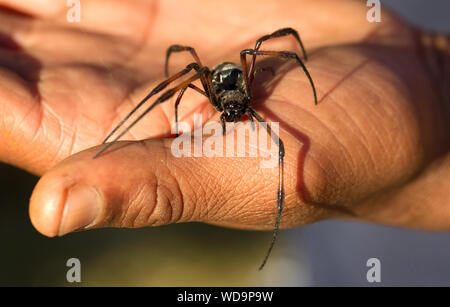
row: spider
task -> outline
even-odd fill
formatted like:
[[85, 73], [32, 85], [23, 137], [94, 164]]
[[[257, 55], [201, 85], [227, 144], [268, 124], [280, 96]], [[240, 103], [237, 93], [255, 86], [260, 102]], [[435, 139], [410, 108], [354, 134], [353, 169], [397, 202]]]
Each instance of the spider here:
[[[239, 122], [244, 114], [249, 117], [253, 129], [255, 128], [254, 119], [263, 124], [264, 120], [250, 105], [252, 98], [251, 86], [256, 72], [261, 71], [255, 68], [256, 56], [275, 56], [295, 60], [303, 70], [309, 80], [313, 91], [315, 105], [317, 105], [317, 94], [312, 78], [303, 62], [295, 52], [285, 51], [273, 51], [259, 50], [262, 42], [274, 38], [291, 35], [295, 38], [302, 50], [304, 59], [307, 60], [306, 52], [297, 31], [291, 28], [283, 28], [272, 33], [261, 37], [257, 40], [254, 49], [245, 49], [240, 52], [241, 66], [228, 62], [221, 63], [210, 69], [202, 64], [194, 48], [180, 45], [172, 45], [167, 50], [165, 62], [165, 74], [167, 79], [159, 84], [130, 111], [125, 117], [108, 135], [102, 143], [106, 145], [94, 156], [94, 160], [109, 148], [147, 114], [158, 105], [166, 101], [179, 92], [175, 102], [175, 132], [178, 137], [178, 106], [186, 90], [190, 88], [207, 97], [209, 101], [217, 111], [222, 112], [220, 116], [223, 136], [226, 132], [226, 122]], [[284, 144], [268, 125], [263, 125], [278, 146], [279, 182], [276, 196], [277, 214], [271, 242], [259, 270], [265, 266], [277, 238], [284, 202], [283, 160], [285, 153]], [[196, 73], [176, 86], [167, 90], [127, 127], [107, 145], [106, 143], [112, 136], [149, 98], [165, 89], [169, 84], [192, 71]], [[168, 78], [168, 61], [171, 54], [175, 52], [184, 52], [189, 52], [195, 61], [174, 75]], [[202, 89], [191, 83], [199, 79], [204, 89]], [[252, 56], [250, 68], [247, 67], [247, 55]]]

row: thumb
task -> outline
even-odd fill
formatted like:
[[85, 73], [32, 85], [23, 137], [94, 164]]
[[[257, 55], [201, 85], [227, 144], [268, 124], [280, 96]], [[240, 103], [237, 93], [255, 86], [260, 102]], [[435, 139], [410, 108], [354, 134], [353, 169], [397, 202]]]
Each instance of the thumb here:
[[[32, 195], [30, 205], [30, 217], [35, 228], [43, 234], [49, 236], [64, 235], [73, 231], [102, 227], [135, 227], [154, 226], [180, 222], [198, 221], [241, 228], [262, 229], [272, 229], [277, 212], [276, 203], [276, 194], [278, 186], [278, 167], [264, 169], [259, 168], [259, 158], [201, 157], [177, 158], [171, 151], [172, 139], [158, 139], [135, 142], [119, 142], [97, 158], [92, 158], [102, 147], [97, 147], [86, 150], [68, 158], [48, 171], [39, 181]], [[295, 199], [295, 179], [285, 175], [286, 204], [297, 202], [297, 206], [285, 206], [285, 212], [292, 213], [283, 215], [282, 226], [292, 226], [299, 223], [292, 216], [299, 216], [295, 212], [302, 208]], [[289, 163], [285, 163], [285, 172], [289, 173]]]

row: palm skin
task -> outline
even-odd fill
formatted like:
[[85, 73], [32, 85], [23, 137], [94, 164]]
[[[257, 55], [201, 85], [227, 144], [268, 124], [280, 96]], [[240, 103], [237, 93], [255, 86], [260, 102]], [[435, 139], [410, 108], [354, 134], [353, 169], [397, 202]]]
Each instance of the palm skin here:
[[[251, 48], [258, 37], [287, 26], [298, 30], [309, 55], [307, 66], [317, 87], [319, 104], [314, 106], [311, 88], [301, 69], [294, 65], [280, 74], [271, 91], [265, 91], [257, 77], [252, 106], [269, 121], [280, 122], [280, 135], [286, 146], [285, 171], [286, 206], [281, 227], [293, 227], [325, 218], [338, 216], [427, 229], [447, 229], [450, 225], [450, 210], [438, 206], [436, 200], [448, 198], [449, 136], [447, 100], [443, 102], [432, 82], [432, 76], [418, 48], [418, 32], [384, 11], [382, 24], [367, 23], [366, 7], [358, 1], [293, 1], [280, 6], [273, 1], [260, 6], [253, 2], [220, 4], [207, 1], [191, 3], [113, 0], [106, 2], [84, 1], [81, 23], [68, 24], [65, 18], [67, 8], [63, 5], [49, 12], [31, 4], [13, 4], [15, 9], [32, 14], [34, 19], [1, 10], [2, 30], [21, 49], [1, 48], [0, 87], [0, 113], [0, 159], [39, 175], [44, 175], [34, 191], [30, 207], [31, 221], [39, 231], [48, 236], [61, 235], [74, 230], [108, 226], [121, 227], [138, 227], [188, 221], [198, 221], [240, 228], [272, 229], [275, 213], [276, 170], [261, 170], [249, 159], [173, 158], [170, 154], [170, 130], [173, 120], [173, 99], [151, 112], [123, 138], [129, 140], [152, 139], [131, 144], [97, 159], [91, 160], [105, 136], [154, 86], [164, 79], [164, 57], [167, 46], [176, 43], [195, 47], [204, 65], [211, 67], [223, 61], [239, 62], [239, 50]], [[68, 191], [79, 186], [94, 187], [100, 207], [86, 223], [82, 211], [64, 209]], [[217, 113], [203, 96], [188, 90], [180, 106], [181, 121], [189, 121], [193, 113], [202, 113], [204, 119], [217, 120]], [[294, 40], [288, 37], [263, 44], [261, 50], [298, 50]], [[188, 53], [171, 57], [170, 72], [174, 73], [193, 61]], [[6, 6], [13, 2], [3, 0]]]

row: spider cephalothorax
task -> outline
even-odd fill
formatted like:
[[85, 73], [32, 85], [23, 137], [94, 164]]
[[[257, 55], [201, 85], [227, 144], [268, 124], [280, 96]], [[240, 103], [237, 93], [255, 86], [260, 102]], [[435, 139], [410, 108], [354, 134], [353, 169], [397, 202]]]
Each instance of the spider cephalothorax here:
[[[216, 110], [222, 113], [220, 117], [225, 134], [225, 122], [238, 122], [245, 113], [253, 123], [255, 118], [259, 123], [265, 121], [250, 105], [252, 99], [251, 86], [256, 72], [255, 65], [256, 56], [277, 56], [283, 58], [295, 60], [303, 70], [308, 78], [313, 90], [315, 104], [317, 104], [317, 97], [315, 87], [311, 77], [303, 62], [295, 52], [285, 51], [269, 51], [259, 50], [262, 42], [269, 39], [289, 35], [293, 35], [302, 49], [303, 55], [306, 61], [306, 53], [297, 31], [291, 28], [284, 28], [262, 37], [257, 40], [254, 49], [245, 49], [240, 52], [241, 66], [228, 62], [221, 63], [211, 70], [202, 64], [194, 48], [187, 46], [173, 45], [168, 48], [166, 55], [165, 72], [168, 77], [168, 60], [171, 53], [185, 51], [190, 52], [195, 61], [182, 70], [162, 82], [151, 91], [110, 133], [103, 142], [104, 145], [110, 138], [149, 98], [165, 89], [169, 84], [195, 69], [195, 74], [176, 86], [166, 91], [125, 129], [93, 157], [96, 158], [105, 151], [156, 106], [168, 100], [179, 91], [175, 104], [175, 115], [176, 133], [178, 136], [178, 106], [186, 90], [190, 88], [207, 97]], [[270, 126], [264, 125], [274, 140], [278, 141], [279, 155], [279, 184], [276, 198], [278, 211], [271, 244], [259, 269], [264, 267], [276, 240], [284, 204], [283, 164], [284, 154], [284, 144], [272, 130]], [[200, 79], [203, 89], [191, 83]], [[250, 68], [247, 68], [247, 55], [252, 56]]]

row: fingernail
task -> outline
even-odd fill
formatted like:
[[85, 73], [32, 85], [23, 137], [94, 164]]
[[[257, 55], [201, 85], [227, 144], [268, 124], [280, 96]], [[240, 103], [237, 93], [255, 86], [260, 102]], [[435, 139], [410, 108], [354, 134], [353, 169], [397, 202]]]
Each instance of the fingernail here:
[[90, 186], [81, 185], [72, 187], [68, 192], [67, 198], [62, 217], [58, 235], [62, 236], [66, 234], [85, 227], [93, 223], [100, 211], [101, 204], [100, 203], [100, 196], [96, 189]]

